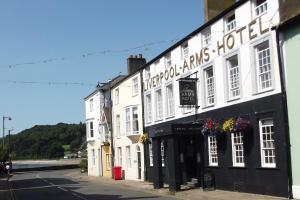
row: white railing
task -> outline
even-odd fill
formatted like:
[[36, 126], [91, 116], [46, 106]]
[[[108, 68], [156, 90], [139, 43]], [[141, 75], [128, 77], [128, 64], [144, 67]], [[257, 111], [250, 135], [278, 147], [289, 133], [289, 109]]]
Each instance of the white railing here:
[[227, 29], [227, 32], [229, 32], [235, 29], [236, 27], [236, 20], [232, 20], [232, 21], [227, 23], [226, 25]]
[[259, 5], [255, 8], [255, 12], [257, 16], [258, 16], [266, 12], [267, 10], [267, 1]]

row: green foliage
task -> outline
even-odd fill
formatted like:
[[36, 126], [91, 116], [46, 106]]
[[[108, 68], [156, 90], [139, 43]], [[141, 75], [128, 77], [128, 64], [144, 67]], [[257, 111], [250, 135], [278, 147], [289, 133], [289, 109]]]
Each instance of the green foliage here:
[[0, 148], [0, 162], [4, 163], [5, 162], [7, 161], [9, 157], [8, 150], [1, 145]]
[[79, 166], [82, 171], [87, 171], [88, 166], [88, 162], [87, 159], [82, 159], [80, 162]]
[[85, 141], [85, 137], [86, 133], [85, 124], [82, 123], [78, 124], [70, 124], [60, 123], [56, 125], [37, 125], [29, 129], [23, 131], [15, 135], [11, 135], [11, 151], [14, 159], [33, 159], [54, 158], [58, 158], [63, 157], [65, 151], [70, 151], [77, 152]]

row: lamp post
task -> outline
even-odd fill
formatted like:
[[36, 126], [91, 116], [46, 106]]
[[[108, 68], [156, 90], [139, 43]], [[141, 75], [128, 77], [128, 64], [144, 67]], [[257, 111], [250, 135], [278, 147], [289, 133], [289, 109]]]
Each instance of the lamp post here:
[[2, 140], [3, 150], [4, 148], [4, 143], [5, 129], [5, 119], [11, 120], [11, 117], [3, 116], [3, 135]]

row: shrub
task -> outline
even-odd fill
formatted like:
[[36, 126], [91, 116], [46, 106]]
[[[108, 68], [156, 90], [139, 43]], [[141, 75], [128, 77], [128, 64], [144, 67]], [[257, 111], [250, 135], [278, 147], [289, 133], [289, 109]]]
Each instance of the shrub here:
[[87, 170], [88, 166], [88, 162], [87, 159], [82, 159], [80, 162], [79, 166], [82, 172], [88, 171]]

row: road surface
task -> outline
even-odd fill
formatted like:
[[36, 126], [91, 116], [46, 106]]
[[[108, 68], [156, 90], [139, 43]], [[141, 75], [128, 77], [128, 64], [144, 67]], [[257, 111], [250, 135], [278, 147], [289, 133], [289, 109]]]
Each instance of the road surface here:
[[[61, 170], [37, 172], [30, 172], [14, 174], [12, 178], [11, 176], [10, 182], [12, 189], [11, 194], [13, 194], [14, 199], [21, 200], [97, 200], [105, 200], [103, 199], [112, 200], [117, 200], [122, 199], [126, 200], [133, 199], [155, 199], [164, 200], [173, 199], [170, 197], [164, 197], [149, 193], [141, 191], [133, 190], [129, 188], [120, 187], [118, 184], [108, 184], [99, 182], [81, 181], [76, 181], [65, 175], [75, 170], [73, 169], [71, 170]], [[5, 195], [0, 195], [0, 196], [4, 197]]]

